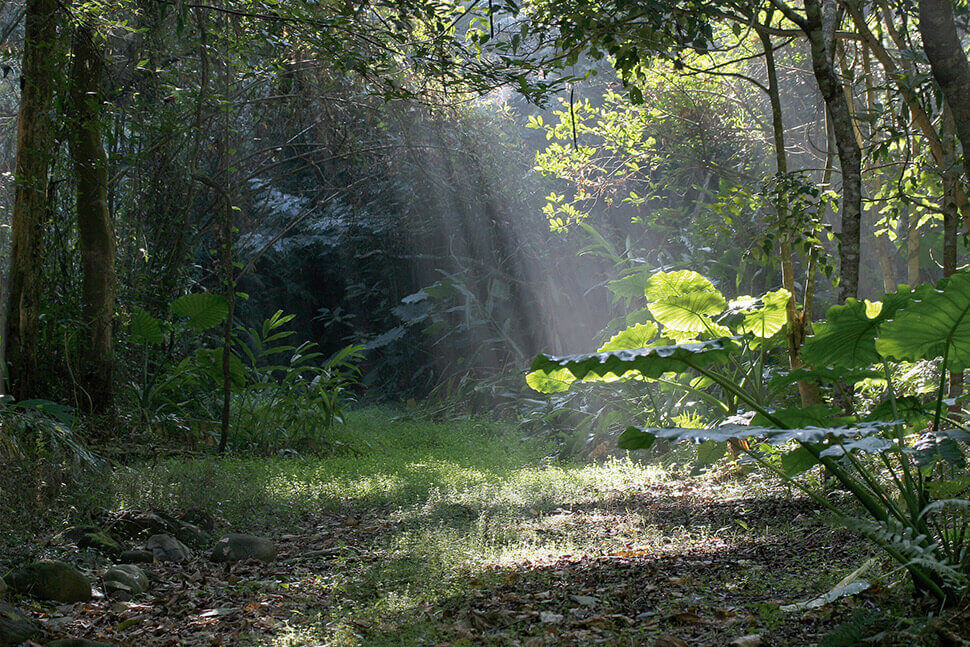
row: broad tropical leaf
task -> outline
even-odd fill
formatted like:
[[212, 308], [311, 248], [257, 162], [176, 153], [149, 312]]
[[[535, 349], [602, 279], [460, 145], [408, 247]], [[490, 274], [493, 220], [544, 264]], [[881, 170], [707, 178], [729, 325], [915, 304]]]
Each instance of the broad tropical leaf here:
[[724, 297], [709, 280], [696, 272], [687, 270], [673, 272], [659, 272], [650, 277], [646, 284], [645, 293], [650, 311], [659, 323], [677, 331], [699, 333], [708, 331], [712, 326], [710, 318], [721, 313], [728, 305]]
[[787, 323], [787, 305], [791, 295], [785, 288], [775, 291], [766, 293], [761, 299], [761, 307], [749, 311], [745, 313], [740, 326], [740, 332], [754, 335], [756, 337], [764, 339], [770, 338], [783, 329]]
[[849, 298], [844, 305], [832, 306], [826, 316], [826, 321], [816, 325], [816, 334], [808, 339], [801, 350], [802, 359], [808, 364], [816, 367], [831, 366], [845, 368], [862, 368], [881, 362], [881, 357], [876, 348], [876, 339], [880, 332], [880, 327], [913, 299], [913, 293], [908, 286], [899, 286], [898, 292], [885, 295], [881, 307], [876, 307], [874, 303]]
[[199, 331], [210, 329], [222, 323], [228, 315], [229, 309], [228, 302], [223, 296], [209, 293], [193, 293], [181, 297], [172, 302], [171, 309], [173, 314], [187, 318], [189, 327]]
[[647, 347], [654, 339], [657, 335], [659, 331], [659, 327], [653, 322], [648, 322], [644, 324], [635, 324], [613, 336], [610, 340], [598, 349], [598, 352], [603, 352], [617, 350], [626, 350]]
[[961, 371], [970, 367], [970, 273], [962, 272], [950, 277], [945, 286], [920, 294], [921, 298], [911, 303], [882, 328], [880, 337], [875, 346], [880, 353], [888, 358], [913, 361], [947, 356], [947, 368], [952, 371]]
[[[730, 354], [740, 349], [738, 343], [731, 337], [697, 343], [563, 356], [538, 355], [533, 362], [532, 371], [527, 378], [531, 387], [544, 392], [552, 392], [563, 390], [573, 381], [592, 381], [617, 379], [630, 373], [649, 378], [656, 378], [667, 372], [681, 372], [689, 368], [706, 366], [710, 364], [727, 362]], [[544, 391], [551, 387], [553, 391]]]
[[135, 307], [132, 312], [130, 332], [132, 336], [136, 337], [150, 344], [158, 345], [164, 343], [164, 335], [161, 321], [151, 315], [146, 311], [139, 307]]
[[884, 373], [868, 369], [859, 369], [836, 367], [827, 367], [823, 366], [818, 368], [800, 368], [789, 371], [778, 372], [768, 383], [769, 389], [774, 392], [783, 387], [800, 381], [823, 382], [831, 383], [842, 382], [853, 384], [866, 379], [884, 377]]
[[[725, 442], [732, 439], [758, 438], [774, 446], [783, 445], [793, 440], [808, 444], [833, 443], [841, 443], [849, 449], [869, 451], [866, 439], [871, 437], [883, 440], [878, 434], [894, 426], [893, 423], [879, 422], [862, 422], [852, 426], [816, 427], [807, 427], [803, 429], [783, 429], [775, 427], [737, 425], [725, 425], [710, 429], [684, 428], [653, 428], [629, 427], [619, 436], [618, 444], [620, 448], [630, 450], [649, 448], [658, 438], [674, 442], [688, 441], [698, 443], [709, 441]], [[883, 444], [873, 442], [872, 447]]]

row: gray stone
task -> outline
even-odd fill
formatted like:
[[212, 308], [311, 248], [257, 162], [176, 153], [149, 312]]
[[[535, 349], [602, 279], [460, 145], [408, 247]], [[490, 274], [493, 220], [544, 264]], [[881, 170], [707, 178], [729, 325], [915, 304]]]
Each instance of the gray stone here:
[[95, 529], [94, 531], [86, 532], [81, 534], [77, 541], [78, 548], [83, 549], [91, 549], [109, 555], [116, 555], [123, 552], [124, 548], [121, 544], [107, 533], [101, 530]]
[[177, 521], [172, 525], [176, 526], [173, 530], [176, 538], [188, 545], [197, 548], [203, 548], [210, 544], [213, 538], [210, 535], [194, 524], [184, 521]]
[[277, 552], [276, 544], [268, 539], [251, 535], [234, 533], [226, 536], [218, 541], [212, 551], [211, 557], [214, 562], [232, 562], [253, 559], [265, 562], [271, 562], [275, 560]]
[[128, 564], [153, 563], [155, 560], [155, 555], [152, 551], [146, 550], [130, 550], [122, 552], [119, 556], [119, 561]]
[[58, 561], [40, 561], [13, 571], [4, 578], [13, 591], [40, 599], [69, 603], [91, 600], [92, 594], [90, 582], [82, 573], [69, 564]]
[[102, 577], [107, 595], [117, 599], [128, 599], [147, 591], [149, 587], [148, 575], [140, 567], [130, 564], [121, 564], [108, 569]]
[[171, 525], [159, 515], [151, 512], [124, 512], [110, 524], [113, 532], [118, 535], [130, 539], [151, 535], [171, 533]]
[[176, 516], [182, 521], [190, 523], [201, 529], [206, 533], [210, 535], [214, 532], [215, 526], [215, 521], [212, 515], [208, 511], [197, 508], [191, 508]]
[[7, 603], [0, 601], [0, 647], [6, 647], [20, 644], [30, 639], [40, 633], [41, 629], [26, 616]]
[[163, 534], [151, 535], [145, 547], [152, 551], [156, 559], [163, 562], [174, 562], [179, 563], [187, 561], [191, 558], [191, 551], [187, 546], [171, 535]]
[[46, 647], [113, 647], [109, 644], [82, 638], [65, 638], [46, 643]]

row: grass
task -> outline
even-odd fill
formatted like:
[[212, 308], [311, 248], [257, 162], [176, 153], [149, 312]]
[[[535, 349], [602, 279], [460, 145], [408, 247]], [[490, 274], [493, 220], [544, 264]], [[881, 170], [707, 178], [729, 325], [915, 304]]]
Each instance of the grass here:
[[266, 589], [220, 592], [271, 607], [260, 630], [226, 644], [285, 645], [587, 644], [650, 645], [660, 636], [676, 635], [694, 644], [725, 644], [744, 633], [765, 633], [769, 644], [810, 645], [841, 617], [839, 604], [802, 618], [782, 613], [778, 605], [821, 594], [870, 554], [868, 547], [846, 532], [827, 529], [811, 505], [750, 476], [718, 482], [713, 477], [687, 478], [683, 471], [622, 458], [600, 463], [562, 463], [548, 459], [554, 447], [518, 440], [510, 428], [481, 420], [438, 423], [395, 420], [393, 411], [377, 408], [354, 412], [337, 439], [344, 450], [326, 458], [249, 458], [173, 460], [116, 470], [112, 484], [118, 507], [217, 510], [225, 529], [266, 533], [278, 539], [282, 557]]

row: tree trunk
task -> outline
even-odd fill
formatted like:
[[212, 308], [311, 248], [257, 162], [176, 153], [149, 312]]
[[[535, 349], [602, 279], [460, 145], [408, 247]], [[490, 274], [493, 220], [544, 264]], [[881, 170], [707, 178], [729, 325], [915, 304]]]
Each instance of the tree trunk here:
[[[908, 79], [919, 72], [914, 62], [904, 62], [893, 58], [880, 39], [871, 30], [867, 22], [866, 14], [853, 1], [843, 3], [866, 47], [866, 51], [871, 52], [883, 68], [887, 81], [891, 81], [908, 108], [913, 120], [925, 138], [935, 161], [939, 165], [943, 165], [943, 146], [940, 136], [920, 97], [912, 87]], [[900, 51], [906, 50], [906, 43], [893, 22], [893, 15], [890, 9], [884, 5], [883, 10], [884, 19], [882, 25]], [[956, 198], [958, 207], [966, 229], [970, 232], [970, 202], [962, 185], [956, 188]]]
[[856, 138], [851, 114], [842, 85], [834, 65], [835, 45], [835, 33], [838, 23], [836, 16], [838, 10], [833, 0], [805, 0], [806, 20], [802, 21], [802, 28], [808, 37], [810, 43], [813, 72], [829, 113], [835, 135], [842, 176], [841, 229], [839, 250], [840, 264], [839, 303], [858, 296], [859, 280], [859, 262], [861, 223], [861, 151]]
[[104, 46], [95, 41], [100, 38], [88, 25], [80, 24], [75, 28], [71, 77], [69, 142], [77, 180], [77, 218], [82, 266], [82, 312], [89, 339], [82, 349], [81, 383], [85, 396], [82, 406], [91, 414], [104, 414], [111, 411], [113, 404], [113, 339], [112, 330], [115, 301], [115, 238], [107, 200], [107, 158], [101, 137], [101, 80], [104, 62]]
[[21, 101], [18, 119], [16, 171], [16, 181], [12, 220], [11, 253], [5, 347], [10, 391], [18, 399], [40, 396], [39, 390], [41, 382], [37, 365], [43, 253], [42, 223], [48, 207], [48, 178], [54, 153], [54, 144], [51, 114], [54, 92], [54, 74], [58, 60], [57, 25], [57, 0], [28, 0], [25, 30]]
[[[791, 294], [786, 309], [788, 353], [790, 369], [796, 369], [802, 366], [800, 349], [806, 335], [805, 315], [797, 310], [794, 281], [794, 267], [791, 242], [786, 237], [781, 244], [781, 262], [783, 285]], [[775, 151], [777, 172], [780, 176], [788, 172], [783, 119], [773, 46], [770, 35], [765, 29], [755, 27], [762, 44], [765, 60], [772, 119], [773, 142]], [[817, 383], [803, 380], [798, 382], [798, 387], [802, 406], [810, 406], [819, 403], [820, 399]], [[779, 220], [784, 220], [789, 215], [784, 205], [778, 204]], [[766, 21], [770, 22], [771, 12]]]
[[923, 42], [923, 47], [931, 66], [933, 75], [940, 87], [951, 110], [956, 131], [964, 151], [963, 159], [964, 173], [970, 182], [970, 128], [970, 67], [957, 31], [953, 11], [953, 0], [919, 0], [919, 27]]
[[[956, 191], [960, 184], [960, 175], [957, 164], [955, 145], [953, 135], [955, 126], [952, 111], [948, 105], [944, 105], [941, 130], [944, 144], [944, 165], [941, 170], [943, 190], [942, 208], [944, 221], [943, 226], [944, 233], [942, 259], [942, 269], [944, 277], [949, 277], [957, 271], [957, 249], [959, 222], [959, 215], [957, 206]], [[964, 371], [950, 371], [949, 376], [949, 397], [955, 401], [948, 408], [950, 413], [957, 414], [960, 410], [959, 398], [963, 395]]]

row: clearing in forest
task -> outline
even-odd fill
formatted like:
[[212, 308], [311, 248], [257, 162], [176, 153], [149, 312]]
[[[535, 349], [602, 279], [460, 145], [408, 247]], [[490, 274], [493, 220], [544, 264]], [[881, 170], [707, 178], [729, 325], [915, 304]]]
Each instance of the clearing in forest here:
[[[248, 532], [273, 538], [279, 549], [275, 563], [215, 564], [200, 550], [186, 564], [149, 564], [150, 592], [125, 603], [106, 599], [58, 607], [36, 604], [28, 610], [53, 636], [81, 636], [121, 645], [608, 645], [727, 645], [747, 635], [748, 645], [813, 645], [852, 614], [875, 616], [902, 598], [900, 593], [879, 585], [862, 595], [806, 612], [785, 612], [780, 607], [822, 594], [871, 556], [867, 546], [847, 531], [832, 529], [813, 504], [784, 490], [773, 491], [758, 477], [726, 463], [718, 473], [690, 477], [675, 464], [652, 466], [624, 457], [597, 463], [563, 463], [546, 458], [552, 448], [537, 441], [522, 441], [503, 425], [471, 420], [447, 423], [395, 420], [388, 410], [370, 409], [352, 415], [340, 438], [350, 450], [325, 458], [176, 459], [115, 470], [112, 485], [115, 508], [169, 511], [202, 508], [215, 516], [218, 532]], [[48, 555], [80, 563], [94, 576], [108, 565], [94, 553], [78, 551], [68, 540], [53, 540]]]

